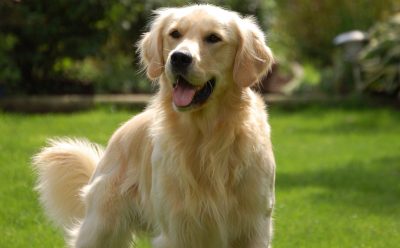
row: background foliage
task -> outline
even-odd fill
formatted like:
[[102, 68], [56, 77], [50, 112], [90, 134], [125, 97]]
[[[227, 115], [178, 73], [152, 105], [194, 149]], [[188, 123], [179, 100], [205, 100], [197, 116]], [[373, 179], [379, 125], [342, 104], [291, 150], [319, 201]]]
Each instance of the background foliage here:
[[372, 27], [369, 33], [370, 37], [370, 42], [363, 50], [360, 57], [360, 64], [365, 76], [363, 88], [376, 92], [384, 92], [388, 94], [393, 94], [399, 91], [400, 87], [400, 12], [387, 21], [378, 23]]
[[[146, 24], [150, 18], [153, 10], [163, 6], [179, 6], [188, 2], [176, 0], [172, 1], [150, 0], [122, 0], [110, 1], [100, 0], [78, 1], [63, 0], [57, 1], [46, 0], [42, 1], [15, 1], [8, 0], [0, 2], [0, 15], [2, 19], [0, 27], [0, 94], [92, 93], [97, 92], [136, 92], [151, 91], [151, 87], [139, 72], [135, 50], [135, 42], [146, 29]], [[213, 1], [213, 3], [224, 6], [228, 6], [244, 13], [258, 15], [263, 20], [261, 2], [247, 0], [243, 1], [231, 0], [233, 1]]]
[[[152, 88], [138, 68], [135, 52], [135, 43], [144, 31], [154, 9], [169, 6], [180, 6], [188, 3], [188, 0], [116, 0], [112, 1], [100, 0], [77, 1], [65, 0], [54, 1], [2, 0], [0, 4], [0, 95], [31, 94], [93, 93], [98, 92], [108, 93], [151, 92]], [[333, 74], [330, 68], [333, 49], [332, 40], [339, 33], [354, 29], [366, 30], [376, 22], [384, 20], [398, 10], [400, 3], [396, 0], [367, 1], [325, 0], [318, 1], [308, 0], [291, 1], [287, 0], [213, 0], [209, 1], [190, 1], [194, 3], [210, 3], [219, 5], [242, 13], [256, 16], [266, 33], [268, 40], [285, 72], [290, 70], [293, 60], [306, 65], [306, 72], [311, 71], [313, 75], [305, 75], [305, 81], [315, 83], [311, 78], [325, 79]]]
[[287, 0], [276, 1], [276, 14], [275, 29], [283, 33], [284, 37], [280, 38], [285, 45], [291, 47], [291, 55], [298, 59], [310, 59], [321, 64], [330, 64], [331, 56], [334, 48], [332, 42], [335, 36], [343, 32], [355, 29], [366, 30], [377, 21], [387, 18], [398, 6], [398, 0], [385, 0], [375, 1], [355, 0], [351, 1], [343, 0], [322, 0], [318, 1], [310, 0], [293, 1]]
[[[71, 79], [62, 75], [60, 69], [68, 64], [65, 59], [81, 59], [96, 52], [106, 39], [107, 35], [98, 25], [98, 21], [104, 18], [105, 6], [101, 1], [94, 0], [90, 1], [76, 1], [62, 0], [58, 1], [45, 0], [41, 1], [1, 1], [0, 6], [0, 15], [2, 19], [0, 26], [2, 39], [9, 40], [9, 45], [2, 49], [3, 59], [9, 62], [7, 66], [16, 76], [0, 73], [3, 84], [11, 82], [14, 87], [6, 87], [6, 89], [31, 93], [38, 93], [44, 89], [53, 91], [64, 90], [59, 88], [58, 82]], [[92, 11], [94, 9], [99, 11]]]

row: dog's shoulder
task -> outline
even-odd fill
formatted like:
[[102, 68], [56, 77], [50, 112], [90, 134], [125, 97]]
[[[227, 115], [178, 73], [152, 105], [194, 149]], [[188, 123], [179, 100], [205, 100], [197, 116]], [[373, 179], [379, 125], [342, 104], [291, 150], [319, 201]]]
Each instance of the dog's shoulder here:
[[134, 116], [126, 122], [121, 125], [114, 133], [108, 143], [107, 147], [106, 152], [115, 153], [120, 153], [129, 156], [136, 150], [138, 154], [140, 149], [150, 144], [149, 131], [151, 124], [153, 120], [153, 114], [151, 110], [146, 110]]

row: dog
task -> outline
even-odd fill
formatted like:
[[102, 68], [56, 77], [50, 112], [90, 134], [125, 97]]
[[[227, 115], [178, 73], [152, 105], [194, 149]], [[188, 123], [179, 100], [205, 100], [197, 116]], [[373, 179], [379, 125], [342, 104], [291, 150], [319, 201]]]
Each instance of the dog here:
[[37, 189], [46, 212], [55, 223], [63, 228], [70, 248], [118, 248], [131, 246], [135, 236], [148, 235], [152, 238], [152, 246], [158, 248], [270, 248], [272, 235], [272, 217], [274, 202], [275, 165], [265, 104], [261, 97], [251, 89], [269, 70], [273, 61], [272, 52], [265, 42], [264, 35], [253, 18], [241, 16], [234, 12], [210, 5], [193, 5], [179, 8], [168, 8], [157, 10], [148, 32], [144, 34], [138, 44], [138, 53], [149, 78], [157, 82], [159, 89], [146, 109], [121, 126], [113, 135], [105, 149], [84, 139], [54, 139], [33, 158], [33, 165], [38, 175]]

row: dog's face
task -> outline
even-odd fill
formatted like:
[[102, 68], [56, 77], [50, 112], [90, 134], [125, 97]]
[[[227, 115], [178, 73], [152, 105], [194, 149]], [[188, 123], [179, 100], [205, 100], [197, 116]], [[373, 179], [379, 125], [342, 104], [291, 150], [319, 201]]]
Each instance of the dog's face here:
[[171, 94], [174, 108], [179, 111], [196, 110], [212, 100], [213, 96], [225, 91], [232, 87], [247, 87], [258, 81], [261, 77], [270, 67], [273, 60], [270, 49], [265, 45], [263, 34], [251, 18], [242, 18], [236, 13], [208, 5], [200, 5], [181, 8], [170, 8], [157, 11], [157, 15], [152, 24], [150, 32], [146, 33], [141, 40], [139, 47], [144, 65], [147, 67], [147, 75], [153, 80], [164, 74], [166, 79], [166, 86]]

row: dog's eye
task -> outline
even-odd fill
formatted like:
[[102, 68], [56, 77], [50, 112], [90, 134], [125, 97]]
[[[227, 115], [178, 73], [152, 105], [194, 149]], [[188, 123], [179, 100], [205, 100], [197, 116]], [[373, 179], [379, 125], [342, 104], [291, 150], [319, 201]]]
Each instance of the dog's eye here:
[[169, 34], [172, 38], [177, 39], [179, 39], [182, 35], [181, 34], [178, 30], [174, 30]]
[[216, 43], [222, 41], [222, 39], [218, 36], [215, 34], [212, 34], [208, 35], [205, 39], [205, 41], [208, 43]]

